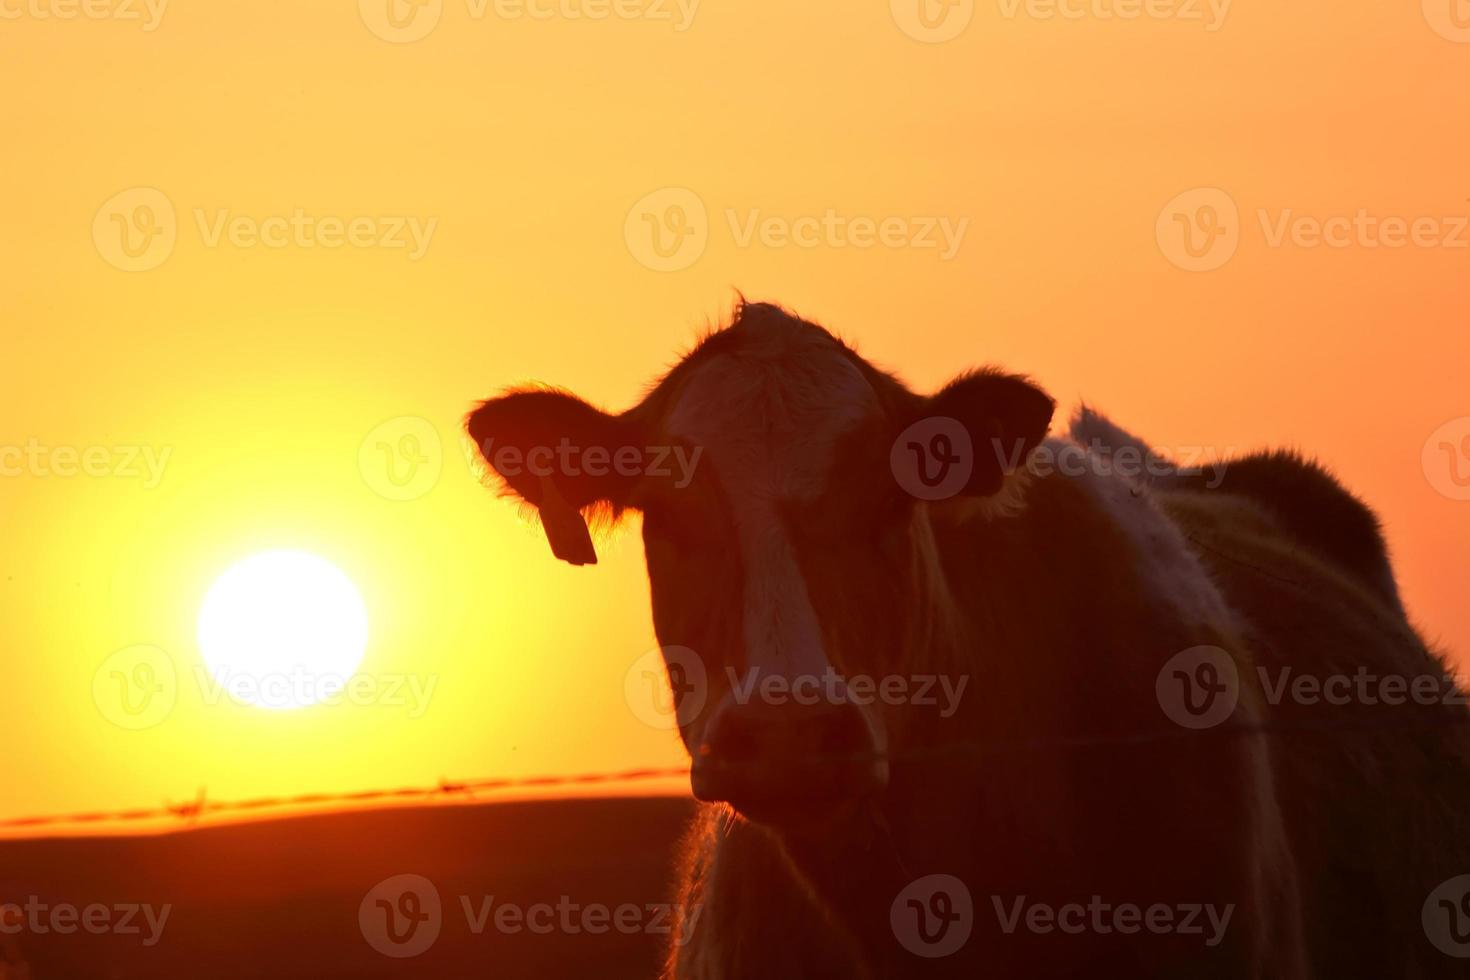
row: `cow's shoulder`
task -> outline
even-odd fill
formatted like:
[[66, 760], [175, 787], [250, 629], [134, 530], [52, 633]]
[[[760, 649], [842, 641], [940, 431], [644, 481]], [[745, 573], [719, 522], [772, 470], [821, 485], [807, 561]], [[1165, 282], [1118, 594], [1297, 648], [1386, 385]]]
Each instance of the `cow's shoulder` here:
[[1168, 609], [1171, 620], [1188, 629], [1231, 630], [1235, 618], [1185, 531], [1161, 501], [1144, 486], [1130, 478], [1108, 451], [1093, 442], [1078, 442], [1075, 436], [1046, 439], [1033, 457], [1021, 482], [1024, 503], [1018, 509], [1019, 523], [1041, 539], [1050, 551], [1071, 554], [1070, 574], [1092, 582], [1092, 588], [1142, 597], [1157, 611]]

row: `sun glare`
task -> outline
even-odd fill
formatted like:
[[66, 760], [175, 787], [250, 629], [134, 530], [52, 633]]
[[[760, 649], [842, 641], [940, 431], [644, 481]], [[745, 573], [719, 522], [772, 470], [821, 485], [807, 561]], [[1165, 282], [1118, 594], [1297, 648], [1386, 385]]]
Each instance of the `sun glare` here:
[[322, 702], [340, 693], [361, 663], [368, 633], [366, 609], [356, 587], [340, 569], [320, 557], [300, 551], [270, 551], [243, 559], [224, 572], [206, 594], [198, 620], [199, 647], [219, 689], [233, 700], [270, 709], [295, 709]]

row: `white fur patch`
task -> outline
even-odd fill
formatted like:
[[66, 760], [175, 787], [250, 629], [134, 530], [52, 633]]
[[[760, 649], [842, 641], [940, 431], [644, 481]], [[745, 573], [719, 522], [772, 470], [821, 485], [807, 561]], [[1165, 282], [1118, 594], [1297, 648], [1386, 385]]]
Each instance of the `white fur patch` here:
[[1151, 447], [1144, 441], [1123, 429], [1104, 416], [1085, 405], [1079, 407], [1073, 416], [1070, 425], [1070, 438], [1078, 444], [1111, 452], [1124, 448], [1130, 448], [1145, 456], [1152, 453]]
[[824, 335], [804, 323], [781, 322], [758, 331], [737, 352], [716, 355], [695, 370], [671, 411], [668, 432], [704, 448], [726, 491], [732, 509], [745, 575], [744, 626], [747, 666], [791, 676], [825, 671], [829, 664], [812, 604], [789, 536], [780, 519], [778, 504], [786, 500], [811, 501], [828, 491], [835, 446], [840, 437], [880, 409], [876, 393], [853, 362]]
[[[1116, 474], [1105, 458], [1112, 451], [1127, 445], [1148, 453], [1148, 445], [1115, 426], [1105, 418], [1084, 407], [1075, 418], [1071, 430], [1072, 442], [1052, 438], [1045, 443], [1053, 458], [1075, 457], [1078, 446], [1086, 453], [1086, 463], [1081, 473], [1064, 476], [1080, 480], [1134, 546], [1138, 574], [1150, 594], [1171, 604], [1193, 622], [1223, 626], [1231, 621], [1230, 610], [1202, 562], [1174, 521], [1157, 504], [1148, 486]], [[1100, 454], [1096, 449], [1099, 444], [1106, 448]]]

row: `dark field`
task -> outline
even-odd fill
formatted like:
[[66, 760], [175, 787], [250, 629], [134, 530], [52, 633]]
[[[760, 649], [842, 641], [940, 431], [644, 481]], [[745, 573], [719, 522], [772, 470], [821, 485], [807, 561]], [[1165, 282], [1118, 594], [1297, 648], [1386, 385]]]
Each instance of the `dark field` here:
[[[679, 798], [525, 802], [396, 809], [308, 816], [184, 831], [162, 836], [0, 842], [0, 903], [23, 904], [35, 895], [46, 932], [28, 931], [17, 938], [32, 980], [230, 980], [234, 978], [469, 978], [648, 977], [654, 975], [668, 928], [656, 906], [669, 903], [674, 849], [694, 804]], [[407, 873], [431, 880], [442, 901], [441, 932], [426, 952], [411, 958], [390, 958], [370, 946], [358, 914], [366, 895], [382, 881]], [[172, 907], [155, 944], [144, 945], [153, 931], [141, 910], [123, 922], [126, 906]], [[107, 906], [108, 928], [87, 930], [80, 923], [88, 906]], [[524, 918], [510, 914], [497, 929], [495, 909], [515, 905]], [[76, 907], [78, 923], [51, 917], [65, 905]], [[613, 917], [624, 906], [622, 929]]]

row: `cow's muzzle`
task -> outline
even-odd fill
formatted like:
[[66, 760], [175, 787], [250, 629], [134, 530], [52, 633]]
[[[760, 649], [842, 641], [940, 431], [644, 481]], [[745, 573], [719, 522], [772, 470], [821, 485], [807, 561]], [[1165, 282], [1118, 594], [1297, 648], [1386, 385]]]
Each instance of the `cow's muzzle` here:
[[749, 819], [779, 827], [820, 818], [845, 805], [872, 798], [887, 788], [888, 764], [882, 738], [861, 709], [852, 703], [740, 703], [728, 696], [711, 714], [704, 739], [695, 749], [691, 777], [694, 796], [707, 802], [727, 802]]

